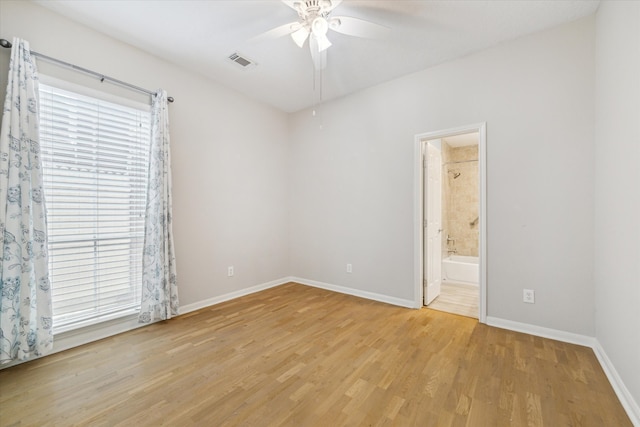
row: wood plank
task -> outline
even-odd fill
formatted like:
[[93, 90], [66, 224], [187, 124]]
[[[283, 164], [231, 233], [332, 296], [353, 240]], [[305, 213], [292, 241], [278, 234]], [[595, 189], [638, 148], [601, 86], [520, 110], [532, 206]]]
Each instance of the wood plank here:
[[70, 350], [0, 371], [0, 426], [120, 425], [311, 426], [371, 425], [376, 426], [484, 426], [631, 425], [591, 349], [478, 324], [477, 320], [427, 309], [412, 310], [290, 283]]

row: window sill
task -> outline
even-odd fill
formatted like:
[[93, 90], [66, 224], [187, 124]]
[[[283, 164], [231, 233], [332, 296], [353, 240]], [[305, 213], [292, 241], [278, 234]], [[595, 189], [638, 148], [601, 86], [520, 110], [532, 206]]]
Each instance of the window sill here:
[[76, 331], [94, 327], [100, 328], [102, 326], [107, 323], [113, 323], [133, 316], [137, 317], [140, 308], [136, 307], [107, 314], [82, 321], [65, 324], [59, 327], [55, 327], [55, 318], [54, 321], [54, 338], [61, 337], [69, 333]]
[[91, 342], [96, 341], [147, 325], [138, 322], [138, 315], [136, 311], [128, 314], [119, 313], [118, 315], [112, 315], [110, 319], [101, 320], [98, 324], [94, 319], [90, 324], [80, 327], [75, 324], [73, 329], [62, 330], [54, 332], [54, 346], [51, 353], [62, 351]]

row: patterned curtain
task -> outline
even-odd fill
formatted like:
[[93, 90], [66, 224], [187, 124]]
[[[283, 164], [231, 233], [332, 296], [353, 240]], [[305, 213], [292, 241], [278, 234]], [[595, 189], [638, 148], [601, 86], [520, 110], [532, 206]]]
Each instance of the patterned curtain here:
[[0, 345], [0, 363], [7, 363], [13, 360], [23, 360], [33, 356], [40, 356], [51, 350], [53, 342], [51, 293], [48, 272], [47, 234], [46, 215], [42, 185], [42, 165], [40, 155], [38, 107], [38, 77], [35, 62], [31, 55], [28, 42], [14, 38], [9, 67], [9, 74], [0, 135]]
[[178, 314], [178, 294], [176, 280], [176, 272], [172, 225], [172, 207], [168, 110], [167, 95], [165, 91], [160, 90], [153, 96], [152, 107], [152, 124], [149, 175], [146, 211], [145, 236], [143, 252], [143, 279], [141, 310], [139, 316], [139, 323], [149, 323], [159, 320], [166, 320]]

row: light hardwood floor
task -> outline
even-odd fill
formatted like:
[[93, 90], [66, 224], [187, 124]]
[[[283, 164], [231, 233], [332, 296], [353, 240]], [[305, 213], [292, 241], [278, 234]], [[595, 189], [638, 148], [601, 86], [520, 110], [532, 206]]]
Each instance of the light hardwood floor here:
[[441, 294], [428, 305], [429, 308], [450, 313], [457, 314], [478, 319], [479, 310], [478, 306], [479, 296], [479, 290], [477, 285], [469, 285], [460, 283], [448, 282], [441, 282]]
[[427, 309], [406, 309], [296, 284], [281, 286], [0, 371], [0, 426], [157, 426], [439, 426], [631, 426], [591, 349], [481, 325], [472, 319]]

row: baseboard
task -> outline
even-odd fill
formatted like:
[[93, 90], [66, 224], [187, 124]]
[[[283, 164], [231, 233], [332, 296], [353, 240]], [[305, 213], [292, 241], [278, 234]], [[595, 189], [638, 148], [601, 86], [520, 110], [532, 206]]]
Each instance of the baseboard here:
[[589, 347], [593, 347], [596, 338], [587, 336], [549, 328], [493, 317], [487, 315], [487, 325], [518, 332], [526, 333], [532, 335], [560, 341]]
[[595, 354], [608, 379], [631, 421], [634, 426], [640, 427], [640, 407], [631, 394], [617, 372], [617, 371], [599, 341], [596, 338], [593, 348]]
[[640, 427], [640, 407], [633, 397], [620, 377], [604, 349], [596, 338], [538, 326], [492, 317], [487, 317], [487, 324], [491, 326], [565, 342], [584, 346], [592, 348], [605, 374], [632, 423], [635, 427]]
[[402, 299], [382, 294], [374, 293], [327, 283], [296, 277], [291, 277], [289, 281], [299, 283], [305, 285], [340, 293], [377, 301], [403, 307], [411, 308], [415, 308], [415, 302], [411, 300]]
[[184, 314], [203, 308], [244, 296], [264, 290], [284, 284], [293, 281], [287, 277], [268, 282], [222, 295], [207, 299], [183, 306], [180, 306], [179, 311], [180, 314]]

